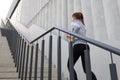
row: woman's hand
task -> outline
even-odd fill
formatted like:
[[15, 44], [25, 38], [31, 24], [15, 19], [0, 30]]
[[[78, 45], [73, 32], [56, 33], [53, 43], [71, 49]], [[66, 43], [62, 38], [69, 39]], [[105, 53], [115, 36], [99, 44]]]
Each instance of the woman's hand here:
[[66, 37], [68, 41], [73, 41], [73, 37], [69, 35], [66, 36]]
[[66, 39], [71, 39], [71, 36], [69, 35], [65, 36], [68, 38]]

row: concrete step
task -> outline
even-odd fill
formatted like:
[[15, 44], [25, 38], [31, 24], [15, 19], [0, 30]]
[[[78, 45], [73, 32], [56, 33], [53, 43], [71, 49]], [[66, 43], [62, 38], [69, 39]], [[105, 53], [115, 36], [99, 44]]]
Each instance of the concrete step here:
[[13, 63], [0, 63], [0, 67], [5, 67], [6, 66], [10, 67], [14, 67], [15, 64]]
[[[48, 67], [44, 67], [44, 72], [47, 73], [48, 73]], [[41, 71], [41, 67], [38, 67], [37, 72], [39, 73]], [[54, 72], [57, 72], [56, 68], [52, 68], [53, 73]], [[35, 69], [33, 66], [32, 71], [34, 74], [34, 69]], [[28, 67], [28, 73], [29, 71], [30, 67], [29, 69]]]
[[2, 36], [1, 33], [1, 29], [0, 32], [0, 38]]
[[8, 54], [0, 51], [0, 67], [2, 65], [6, 65], [6, 67], [8, 63], [9, 64], [13, 65], [14, 64], [13, 61], [12, 56], [10, 54], [12, 53], [8, 53]]
[[[0, 80], [2, 79], [6, 80], [9, 79], [13, 79], [17, 80], [18, 76], [18, 75], [19, 74], [14, 71], [11, 71], [7, 72], [0, 72]], [[57, 76], [56, 72], [53, 72], [52, 76], [52, 80], [57, 80]], [[45, 73], [44, 71], [44, 78], [45, 80], [48, 79], [48, 73]], [[40, 72], [38, 72], [37, 74], [38, 80], [40, 77]], [[32, 77], [33, 79], [32, 80], [34, 79], [34, 73], [32, 73]], [[67, 80], [67, 78], [63, 78], [62, 80]], [[29, 73], [27, 77], [28, 78], [29, 78]], [[29, 79], [27, 79], [27, 80], [28, 80]]]
[[[53, 72], [52, 74], [52, 78], [57, 78], [57, 76], [56, 72]], [[44, 73], [44, 77], [48, 78], [46, 77], [48, 77], [48, 73]], [[41, 72], [37, 73], [37, 77], [40, 77], [40, 73]], [[34, 77], [34, 73], [32, 73], [32, 77]], [[29, 77], [29, 73], [28, 76], [26, 77]]]
[[0, 68], [0, 72], [16, 72], [16, 68], [12, 66], [8, 66], [10, 65], [6, 66], [1, 66]]
[[4, 49], [4, 48], [9, 49], [9, 48], [8, 44], [5, 44], [1, 42], [0, 44], [1, 46], [0, 47]]
[[7, 41], [6, 37], [5, 37], [1, 35], [0, 37], [1, 37], [0, 41], [4, 41], [3, 42]]
[[[11, 66], [5, 67], [7, 66], [2, 66], [4, 67], [0, 67], [0, 73], [5, 73], [16, 72], [16, 68]], [[56, 75], [57, 71], [56, 68], [54, 68], [52, 69], [53, 75], [55, 73]], [[48, 68], [44, 68], [44, 73], [48, 73]], [[38, 68], [37, 73], [40, 73], [41, 72], [41, 68]], [[34, 75], [34, 68], [32, 68], [32, 72]], [[28, 69], [28, 74], [29, 72], [29, 67]]]
[[[15, 73], [16, 69], [14, 66], [15, 65], [10, 65], [6, 66], [2, 65], [4, 66], [0, 66], [0, 72], [13, 72], [14, 71]], [[48, 73], [48, 67], [44, 67], [44, 72], [47, 73]], [[56, 68], [52, 68], [53, 73], [54, 72], [57, 72]], [[41, 70], [41, 68], [39, 66], [37, 72], [39, 73]], [[34, 68], [33, 66], [32, 71], [34, 74]], [[30, 69], [31, 68], [28, 68], [28, 73]]]
[[14, 72], [6, 72], [8, 73], [3, 72], [1, 73], [0, 74], [0, 78], [18, 78], [18, 73]]
[[[52, 78], [52, 80], [59, 80], [56, 78]], [[62, 80], [69, 80], [66, 78], [62, 78]], [[48, 78], [44, 78], [44, 80], [48, 80]], [[40, 78], [37, 78], [37, 80], [40, 80]], [[31, 79], [34, 80], [34, 78]], [[27, 80], [29, 80], [28, 78]]]
[[[10, 78], [6, 79], [0, 79], [1, 80], [21, 80], [19, 79], [13, 78]], [[62, 78], [62, 80], [69, 80], [66, 78]], [[52, 80], [57, 80], [57, 78], [52, 78]], [[44, 78], [44, 80], [48, 80], [48, 78]], [[37, 78], [37, 80], [40, 80], [40, 78]], [[30, 79], [33, 80], [34, 80], [34, 78]], [[29, 80], [29, 78], [26, 79]]]
[[15, 64], [1, 64], [0, 67], [15, 67]]
[[0, 80], [19, 80], [21, 79], [11, 78], [7, 78], [9, 79], [4, 78], [4, 79], [1, 78]]

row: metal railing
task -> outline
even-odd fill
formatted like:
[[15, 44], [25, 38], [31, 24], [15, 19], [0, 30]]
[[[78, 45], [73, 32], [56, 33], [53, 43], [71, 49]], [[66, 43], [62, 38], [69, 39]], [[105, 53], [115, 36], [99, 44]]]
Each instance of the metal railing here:
[[[93, 39], [91, 39], [87, 37], [79, 35], [67, 30], [62, 29], [55, 27], [54, 27], [50, 29], [43, 34], [38, 37], [29, 43], [31, 43], [31, 44], [37, 41], [41, 38], [48, 34], [49, 33], [50, 33], [54, 30], [58, 30], [59, 35], [58, 37], [58, 78], [61, 78], [57, 80], [59, 80], [62, 78], [60, 77], [59, 76], [61, 73], [61, 39], [60, 32], [62, 32], [68, 34], [72, 36], [80, 39], [85, 41], [86, 43], [86, 47], [88, 42], [89, 43], [105, 50], [109, 52], [110, 52], [111, 64], [109, 65], [110, 67], [111, 76], [111, 80], [118, 80], [118, 78], [116, 69], [116, 65], [117, 64], [113, 63], [113, 55], [111, 54], [115, 54], [119, 56], [120, 56], [120, 49], [116, 48], [101, 42], [97, 41]], [[91, 72], [91, 68], [90, 55], [89, 51], [86, 49], [85, 52], [85, 61], [86, 65], [85, 63], [86, 67], [86, 79], [88, 80], [92, 80]], [[74, 76], [73, 72], [74, 74], [73, 67], [73, 60], [72, 45], [72, 41], [70, 41], [69, 44], [69, 56], [71, 64], [70, 65], [70, 80], [74, 80]], [[52, 45], [52, 44], [48, 44], [51, 45]], [[49, 42], [51, 43], [51, 41]], [[51, 58], [50, 56], [49, 58]]]
[[19, 4], [21, 0], [14, 0], [12, 3], [8, 13], [7, 18], [11, 19], [13, 15], [18, 7]]
[[[9, 20], [7, 24], [7, 25], [9, 29], [4, 29], [3, 31], [5, 35], [6, 36], [11, 50], [17, 71], [19, 75], [17, 76], [23, 80], [27, 80], [27, 77], [30, 80], [35, 79], [33, 80], [38, 80], [38, 78], [41, 80], [44, 80], [44, 64], [45, 48], [45, 44], [46, 40], [44, 38], [46, 35], [50, 33], [49, 42], [49, 53], [48, 70], [48, 80], [52, 80], [52, 56], [53, 50], [52, 52], [53, 44], [53, 37], [52, 32], [53, 30], [57, 30], [58, 32], [57, 50], [57, 80], [62, 80], [61, 61], [61, 43], [62, 45], [61, 38], [61, 34], [62, 32], [78, 38], [85, 41], [87, 47], [87, 43], [89, 43], [105, 50], [109, 52], [110, 52], [111, 63], [110, 66], [111, 80], [118, 80], [118, 78], [116, 69], [116, 65], [117, 64], [113, 63], [113, 58], [112, 54], [120, 55], [120, 49], [118, 49], [114, 47], [108, 45], [95, 40], [91, 39], [90, 38], [79, 35], [67, 30], [62, 29], [55, 27], [52, 28], [32, 41], [30, 42], [23, 36], [16, 31], [13, 25], [12, 26]], [[86, 47], [85, 54], [86, 78], [86, 80], [92, 80], [91, 71], [91, 67], [90, 54], [88, 49]], [[73, 53], [72, 42], [70, 39], [69, 43], [69, 47], [68, 45], [69, 50], [69, 54], [70, 64], [69, 63], [70, 69], [70, 80], [74, 80], [73, 61]], [[39, 45], [38, 40], [40, 39], [42, 38], [41, 52], [41, 56], [40, 75], [39, 75], [40, 77], [38, 77], [38, 66], [39, 49]], [[34, 64], [34, 71], [33, 68], [33, 62]], [[35, 55], [35, 58], [32, 56]], [[34, 75], [31, 74], [35, 73], [34, 74]]]

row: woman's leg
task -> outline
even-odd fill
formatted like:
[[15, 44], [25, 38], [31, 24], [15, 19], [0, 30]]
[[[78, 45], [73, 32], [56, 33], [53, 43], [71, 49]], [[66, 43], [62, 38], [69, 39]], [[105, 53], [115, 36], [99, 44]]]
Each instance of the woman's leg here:
[[[74, 60], [73, 61], [75, 66], [75, 62], [76, 63], [80, 56], [80, 54], [78, 46], [77, 45], [73, 47], [73, 58]], [[77, 75], [75, 69], [74, 70], [74, 80], [78, 80]], [[69, 58], [68, 60], [68, 65], [67, 63], [68, 69], [70, 72], [69, 63]]]
[[[85, 61], [84, 57], [85, 55], [84, 54], [84, 50], [86, 49], [83, 49], [81, 56], [82, 64], [84, 73], [86, 73], [85, 65]], [[92, 80], [97, 80], [97, 79], [94, 73], [92, 71]], [[88, 45], [88, 47], [89, 52], [90, 50]]]

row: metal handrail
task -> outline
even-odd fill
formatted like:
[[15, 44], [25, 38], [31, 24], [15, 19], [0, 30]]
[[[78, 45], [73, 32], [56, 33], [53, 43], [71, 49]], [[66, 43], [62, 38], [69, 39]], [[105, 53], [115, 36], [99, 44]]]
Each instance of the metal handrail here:
[[70, 31], [62, 29], [57, 27], [54, 27], [50, 29], [35, 39], [29, 43], [31, 43], [31, 44], [38, 40], [47, 34], [54, 30], [55, 30], [55, 29], [68, 34], [72, 36], [76, 37], [89, 43], [101, 48], [115, 54], [120, 56], [120, 49], [116, 48], [104, 43], [98, 41], [84, 36], [79, 35]]
[[15, 5], [12, 12], [8, 18], [10, 18], [11, 19], [15, 11], [19, 4], [21, 0], [18, 0]]
[[14, 27], [9, 18], [6, 24], [9, 22], [9, 23], [16, 32], [22, 36], [20, 37], [22, 37], [29, 43], [31, 42], [21, 33]]

